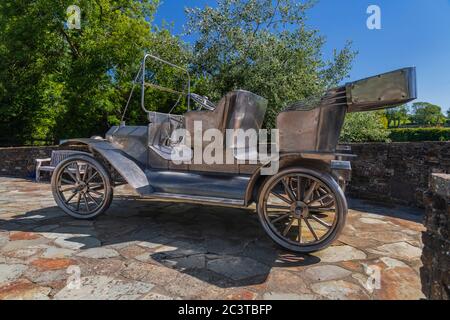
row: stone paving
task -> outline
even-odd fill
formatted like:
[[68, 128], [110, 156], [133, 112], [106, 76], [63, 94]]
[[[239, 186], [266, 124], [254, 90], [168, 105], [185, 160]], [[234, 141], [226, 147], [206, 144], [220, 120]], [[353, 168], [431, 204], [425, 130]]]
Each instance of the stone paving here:
[[54, 204], [49, 185], [44, 183], [37, 184], [26, 180], [0, 177], [0, 299], [423, 299], [419, 275], [421, 248], [422, 216], [411, 209], [381, 207], [354, 200], [350, 201], [350, 210], [347, 224], [339, 241], [324, 251], [310, 255], [297, 255], [281, 250], [264, 234], [253, 208], [248, 210], [136, 199], [126, 187], [116, 188], [116, 197], [109, 211], [95, 221], [78, 221], [67, 216]]

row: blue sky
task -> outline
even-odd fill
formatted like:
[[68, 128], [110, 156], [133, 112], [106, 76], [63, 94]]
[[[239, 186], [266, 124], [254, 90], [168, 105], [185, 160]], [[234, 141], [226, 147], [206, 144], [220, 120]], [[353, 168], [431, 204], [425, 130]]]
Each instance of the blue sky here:
[[[450, 109], [450, 0], [319, 0], [317, 4], [308, 14], [309, 20], [308, 25], [312, 28], [317, 28], [327, 38], [327, 43], [324, 49], [324, 57], [329, 59], [334, 48], [341, 48], [347, 40], [352, 40], [354, 49], [360, 51], [353, 64], [350, 80], [354, 80], [407, 66], [417, 66], [419, 101], [426, 101], [439, 105], [445, 110]], [[217, 2], [213, 0], [162, 0], [155, 19], [155, 23], [160, 24], [163, 20], [174, 24], [174, 33], [182, 34], [185, 21], [184, 7], [201, 7], [206, 4], [213, 5]], [[369, 30], [366, 26], [366, 21], [369, 16], [366, 12], [368, 5], [378, 5], [381, 9], [382, 30]], [[187, 42], [192, 39], [184, 38]]]

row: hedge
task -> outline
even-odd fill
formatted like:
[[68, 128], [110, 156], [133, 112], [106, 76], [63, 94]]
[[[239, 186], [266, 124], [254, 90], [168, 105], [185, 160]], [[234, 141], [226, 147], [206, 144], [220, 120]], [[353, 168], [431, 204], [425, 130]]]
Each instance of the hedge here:
[[432, 141], [450, 141], [450, 128], [400, 128], [398, 129], [392, 129], [389, 137], [391, 141], [396, 142], [409, 142]]

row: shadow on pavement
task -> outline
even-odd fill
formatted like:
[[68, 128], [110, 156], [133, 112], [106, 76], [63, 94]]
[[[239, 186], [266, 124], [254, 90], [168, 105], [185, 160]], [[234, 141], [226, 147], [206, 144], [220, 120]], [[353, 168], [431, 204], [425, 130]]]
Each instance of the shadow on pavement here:
[[[265, 282], [272, 268], [294, 268], [317, 264], [321, 260], [314, 256], [288, 253], [277, 247], [264, 233], [256, 215], [250, 210], [153, 201], [122, 197], [117, 197], [108, 212], [95, 220], [87, 221], [76, 220], [66, 215], [57, 207], [51, 207], [30, 211], [8, 220], [0, 219], [0, 229], [7, 231], [19, 231], [41, 233], [44, 237], [52, 239], [57, 246], [83, 251], [87, 249], [107, 246], [116, 250], [127, 260], [164, 266], [195, 277], [209, 283], [225, 288], [260, 284]], [[137, 255], [122, 254], [135, 250]]]

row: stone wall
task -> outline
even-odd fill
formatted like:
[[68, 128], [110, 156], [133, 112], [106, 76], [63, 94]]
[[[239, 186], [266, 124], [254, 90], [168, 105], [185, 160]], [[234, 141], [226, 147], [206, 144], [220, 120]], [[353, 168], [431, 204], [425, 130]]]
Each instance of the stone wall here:
[[408, 205], [423, 208], [423, 193], [427, 190], [431, 173], [450, 173], [450, 142], [419, 142], [415, 143], [375, 143], [351, 144], [352, 153], [359, 156], [352, 161], [352, 180], [347, 189], [348, 194], [355, 197], [388, 203]]
[[35, 174], [35, 159], [47, 158], [51, 156], [51, 151], [58, 148], [54, 146], [50, 146], [48, 147], [16, 147], [0, 148], [0, 175], [29, 178], [34, 178]]
[[423, 266], [421, 269], [422, 290], [427, 298], [435, 300], [439, 299], [450, 300], [450, 240], [449, 236], [450, 232], [450, 175], [440, 174], [433, 174], [431, 178], [429, 191], [425, 193], [424, 199], [426, 208], [425, 225], [427, 229], [422, 236], [424, 247], [422, 257]]

